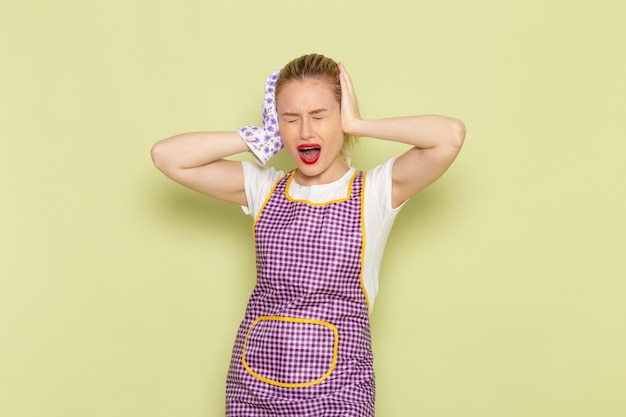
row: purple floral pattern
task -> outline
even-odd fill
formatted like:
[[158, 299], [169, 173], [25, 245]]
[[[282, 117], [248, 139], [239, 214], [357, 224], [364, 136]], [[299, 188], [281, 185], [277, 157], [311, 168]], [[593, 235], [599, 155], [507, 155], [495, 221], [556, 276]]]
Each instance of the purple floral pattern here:
[[263, 120], [263, 127], [248, 124], [239, 129], [237, 133], [242, 137], [260, 165], [264, 165], [275, 155], [282, 149], [283, 145], [278, 126], [278, 121], [275, 97], [275, 89], [276, 81], [281, 70], [279, 69], [270, 75], [266, 81], [265, 90], [265, 96], [263, 104], [262, 116]]

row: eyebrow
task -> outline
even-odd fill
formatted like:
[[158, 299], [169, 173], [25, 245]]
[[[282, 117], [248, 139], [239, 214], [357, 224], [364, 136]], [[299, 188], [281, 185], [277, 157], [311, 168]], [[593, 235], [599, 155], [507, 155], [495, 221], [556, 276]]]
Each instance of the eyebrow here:
[[[309, 112], [308, 114], [312, 115], [317, 114], [328, 111], [328, 109], [324, 108], [319, 108], [321, 109], [316, 109]], [[300, 116], [298, 113], [284, 112], [280, 114], [283, 116]]]

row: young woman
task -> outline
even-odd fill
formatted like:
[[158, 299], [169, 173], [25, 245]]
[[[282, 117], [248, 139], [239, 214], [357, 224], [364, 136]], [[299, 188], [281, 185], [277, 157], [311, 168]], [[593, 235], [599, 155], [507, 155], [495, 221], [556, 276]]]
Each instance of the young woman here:
[[[226, 416], [354, 416], [374, 416], [375, 387], [369, 321], [378, 285], [378, 274], [385, 243], [395, 217], [405, 201], [440, 177], [455, 159], [464, 141], [465, 127], [459, 120], [433, 115], [367, 120], [361, 118], [351, 80], [343, 65], [321, 55], [312, 54], [297, 58], [268, 78], [263, 113], [264, 127], [246, 126], [236, 132], [187, 133], [160, 141], [152, 148], [152, 158], [158, 169], [175, 181], [207, 195], [241, 205], [246, 213], [253, 217], [257, 265], [257, 281], [236, 338], [226, 385]], [[408, 151], [366, 172], [350, 168], [349, 153], [354, 135], [408, 144]], [[295, 164], [295, 170], [285, 173], [261, 166], [283, 146]], [[223, 159], [245, 151], [253, 152], [260, 164]]]

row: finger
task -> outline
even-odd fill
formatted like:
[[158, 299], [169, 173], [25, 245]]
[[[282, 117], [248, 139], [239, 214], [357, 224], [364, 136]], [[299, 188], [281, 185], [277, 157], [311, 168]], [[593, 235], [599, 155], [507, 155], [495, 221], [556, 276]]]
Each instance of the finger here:
[[358, 107], [358, 101], [354, 91], [352, 81], [344, 65], [339, 63], [341, 91], [342, 93], [341, 105], [342, 117], [344, 122], [348, 122], [352, 120], [360, 118], [360, 113]]
[[343, 89], [345, 87], [346, 91], [350, 94], [353, 94], [353, 86], [352, 81], [343, 63], [339, 63], [340, 77], [340, 83]]

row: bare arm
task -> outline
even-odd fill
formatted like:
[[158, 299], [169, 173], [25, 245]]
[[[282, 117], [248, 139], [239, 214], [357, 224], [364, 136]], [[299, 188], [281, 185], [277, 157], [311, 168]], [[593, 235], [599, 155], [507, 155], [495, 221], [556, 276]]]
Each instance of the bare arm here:
[[241, 162], [227, 160], [223, 158], [250, 150], [236, 132], [194, 132], [177, 135], [157, 142], [151, 149], [152, 160], [156, 167], [171, 179], [187, 187], [212, 197], [242, 205], [247, 205], [244, 187], [243, 170]]
[[395, 161], [392, 172], [392, 203], [395, 208], [416, 193], [428, 186], [442, 175], [452, 163], [461, 149], [465, 135], [465, 127], [461, 121], [444, 116], [434, 115], [425, 115], [372, 120], [363, 120], [358, 111], [358, 106], [352, 83], [344, 67], [340, 64], [342, 89], [342, 121], [344, 131], [359, 136], [364, 136], [409, 144], [413, 147], [403, 154]]

